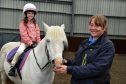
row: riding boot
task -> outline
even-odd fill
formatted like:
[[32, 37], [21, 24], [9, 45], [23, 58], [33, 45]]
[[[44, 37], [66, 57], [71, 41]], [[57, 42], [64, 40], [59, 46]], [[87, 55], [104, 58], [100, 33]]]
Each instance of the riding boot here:
[[16, 73], [16, 67], [15, 66], [11, 66], [11, 68], [8, 74], [10, 76], [16, 77], [14, 76], [18, 75]]
[[17, 52], [14, 56], [14, 57], [11, 63], [11, 68], [8, 74], [10, 76], [14, 76], [15, 78], [16, 74], [16, 69], [15, 65], [18, 59], [19, 55]]

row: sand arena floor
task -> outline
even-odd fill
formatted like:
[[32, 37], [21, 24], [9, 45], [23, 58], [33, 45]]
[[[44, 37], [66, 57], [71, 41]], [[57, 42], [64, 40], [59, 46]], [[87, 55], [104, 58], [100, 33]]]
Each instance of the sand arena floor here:
[[[111, 70], [111, 84], [126, 84], [125, 79], [126, 81], [126, 54], [116, 54], [115, 56]], [[56, 74], [53, 84], [70, 84], [70, 77], [72, 76], [65, 74]], [[65, 58], [73, 59], [71, 58], [73, 58], [75, 53], [73, 52], [65, 52], [64, 54]], [[13, 83], [8, 80], [8, 84], [13, 84]]]

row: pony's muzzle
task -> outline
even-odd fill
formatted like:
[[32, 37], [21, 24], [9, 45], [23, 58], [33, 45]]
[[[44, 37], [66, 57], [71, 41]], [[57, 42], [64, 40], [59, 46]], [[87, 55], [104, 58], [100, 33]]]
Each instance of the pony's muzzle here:
[[57, 65], [61, 65], [62, 63], [62, 58], [57, 58], [54, 60], [54, 64]]

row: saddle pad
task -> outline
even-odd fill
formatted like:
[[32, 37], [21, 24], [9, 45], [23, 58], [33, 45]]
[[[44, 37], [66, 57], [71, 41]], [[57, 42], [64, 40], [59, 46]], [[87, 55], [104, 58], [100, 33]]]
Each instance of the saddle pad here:
[[16, 47], [10, 51], [8, 55], [7, 56], [7, 61], [10, 62], [12, 61], [13, 57], [18, 49], [19, 47], [20, 46]]
[[26, 52], [24, 54], [23, 59], [22, 57], [21, 62], [19, 66], [19, 70], [21, 70], [27, 58], [28, 57], [31, 50], [31, 49]]
[[[16, 67], [20, 70], [21, 70], [29, 54], [31, 50], [30, 48], [29, 50], [28, 50], [19, 56], [19, 59], [17, 63], [16, 62]], [[10, 62], [11, 62], [13, 58], [19, 47], [18, 45], [17, 47], [16, 47], [10, 51], [8, 55], [7, 56], [7, 61]]]

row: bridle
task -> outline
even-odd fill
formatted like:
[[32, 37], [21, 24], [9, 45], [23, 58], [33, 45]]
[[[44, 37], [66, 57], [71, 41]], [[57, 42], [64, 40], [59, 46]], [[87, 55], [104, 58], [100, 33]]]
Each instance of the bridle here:
[[49, 53], [47, 47], [47, 46], [46, 44], [45, 52], [48, 59], [48, 61], [42, 68], [38, 62], [36, 57], [34, 47], [33, 49], [33, 53], [36, 63], [41, 71], [43, 72], [46, 68], [48, 68], [49, 65], [50, 67], [51, 61], [49, 58], [51, 57], [49, 57]]
[[[45, 68], [48, 68], [50, 66], [51, 62], [51, 60], [49, 60], [49, 53], [47, 48], [47, 44], [45, 49], [46, 55], [48, 59], [48, 61], [42, 68], [38, 62], [36, 57], [34, 47], [33, 50], [33, 55], [35, 59], [36, 63], [38, 66], [41, 72], [43, 72], [43, 71], [47, 69]], [[22, 77], [20, 71], [18, 71], [19, 76], [22, 81]]]

